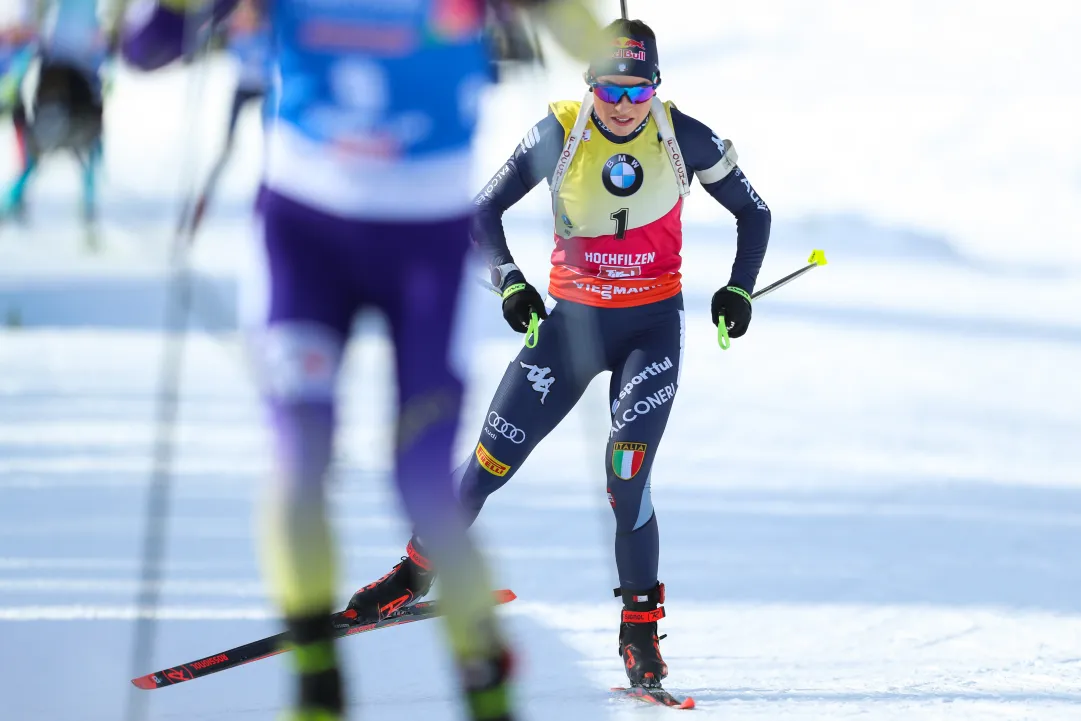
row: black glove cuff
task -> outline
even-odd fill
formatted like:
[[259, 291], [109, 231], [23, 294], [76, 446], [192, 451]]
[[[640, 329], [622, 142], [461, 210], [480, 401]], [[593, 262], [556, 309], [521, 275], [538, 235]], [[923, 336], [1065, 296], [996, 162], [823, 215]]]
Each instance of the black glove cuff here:
[[524, 274], [519, 270], [513, 270], [505, 275], [499, 288], [501, 292], [514, 285], [527, 283]]
[[726, 285], [726, 287], [731, 288], [736, 288], [745, 292], [749, 295], [751, 295], [753, 291], [744, 288], [742, 284], [733, 282], [730, 280]]

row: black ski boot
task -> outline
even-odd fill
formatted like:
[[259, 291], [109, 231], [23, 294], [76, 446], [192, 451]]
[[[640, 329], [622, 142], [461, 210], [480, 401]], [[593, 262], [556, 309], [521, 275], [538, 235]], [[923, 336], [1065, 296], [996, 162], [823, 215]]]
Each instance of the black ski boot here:
[[659, 583], [653, 589], [646, 591], [629, 591], [615, 588], [615, 595], [622, 598], [624, 603], [619, 634], [619, 653], [623, 660], [628, 677], [632, 686], [659, 687], [662, 681], [668, 674], [668, 668], [661, 656], [657, 631], [657, 622], [664, 617], [664, 585]]
[[407, 555], [384, 576], [356, 592], [350, 600], [344, 614], [352, 624], [361, 624], [372, 623], [387, 617], [395, 611], [420, 599], [428, 593], [435, 579], [435, 572], [430, 561], [418, 550], [416, 539], [411, 539], [407, 545]]

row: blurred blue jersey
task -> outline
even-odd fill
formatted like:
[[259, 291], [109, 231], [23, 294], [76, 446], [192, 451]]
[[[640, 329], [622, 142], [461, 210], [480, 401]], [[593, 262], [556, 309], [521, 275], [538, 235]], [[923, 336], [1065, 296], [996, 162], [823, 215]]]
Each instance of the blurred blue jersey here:
[[394, 218], [443, 217], [464, 213], [470, 206], [471, 146], [477, 120], [480, 93], [488, 79], [488, 62], [479, 8], [471, 22], [461, 22], [463, 2], [451, 0], [413, 0], [391, 3], [368, 0], [274, 0], [269, 6], [279, 54], [281, 85], [276, 114], [269, 134], [268, 185], [301, 201], [351, 216]]
[[[266, 0], [264, 6], [271, 28], [279, 75], [267, 134], [266, 185], [281, 194], [315, 208], [347, 218], [370, 219], [439, 219], [463, 215], [471, 209], [472, 146], [481, 92], [490, 79], [487, 48], [483, 38], [483, 0]], [[185, 19], [164, 7], [139, 8], [124, 47], [130, 60], [145, 67], [158, 67], [182, 54]], [[217, 0], [212, 7], [219, 18], [236, 5], [236, 0]]]

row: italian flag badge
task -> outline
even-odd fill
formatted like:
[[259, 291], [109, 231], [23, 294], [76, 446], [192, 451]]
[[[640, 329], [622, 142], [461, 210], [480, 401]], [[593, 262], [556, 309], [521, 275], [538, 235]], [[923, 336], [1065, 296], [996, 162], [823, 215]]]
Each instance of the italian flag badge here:
[[634, 477], [643, 464], [648, 444], [640, 443], [616, 442], [613, 448], [612, 467], [616, 476], [623, 480], [629, 480]]

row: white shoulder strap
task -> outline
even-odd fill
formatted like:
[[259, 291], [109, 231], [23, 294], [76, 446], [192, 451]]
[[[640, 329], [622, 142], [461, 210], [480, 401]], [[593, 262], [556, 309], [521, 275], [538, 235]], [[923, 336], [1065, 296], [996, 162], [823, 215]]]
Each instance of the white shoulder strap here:
[[[662, 142], [667, 153], [675, 176], [681, 198], [690, 194], [690, 182], [688, 172], [663, 103], [654, 96], [651, 106], [651, 113], [658, 127]], [[552, 179], [551, 192], [554, 201], [561, 187], [566, 174], [581, 142], [583, 132], [593, 110], [592, 94], [587, 93], [582, 103], [576, 122], [567, 138]]]
[[658, 127], [662, 142], [667, 153], [678, 184], [680, 196], [686, 198], [690, 192], [690, 180], [686, 164], [683, 158], [671, 124], [668, 117], [663, 103], [654, 95], [651, 106], [651, 113]]
[[583, 133], [593, 109], [593, 97], [591, 93], [587, 93], [583, 101], [576, 121], [567, 138], [552, 179], [551, 188], [553, 203], [561, 187], [567, 171], [580, 144]]

